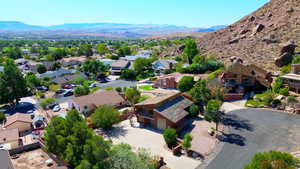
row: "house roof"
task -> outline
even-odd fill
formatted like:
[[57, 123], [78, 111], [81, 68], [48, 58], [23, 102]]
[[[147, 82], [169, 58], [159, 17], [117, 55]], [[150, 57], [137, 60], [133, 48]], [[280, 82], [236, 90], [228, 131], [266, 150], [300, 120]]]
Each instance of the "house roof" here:
[[287, 79], [296, 80], [300, 81], [300, 75], [291, 73], [281, 76], [282, 78]]
[[137, 104], [134, 105], [136, 106], [152, 105], [156, 105], [165, 101], [170, 98], [174, 97], [174, 96], [179, 94], [181, 92], [177, 91], [173, 91], [175, 92], [171, 92], [168, 94], [166, 94], [158, 96], [151, 98], [148, 99], [144, 101]]
[[118, 60], [114, 62], [111, 64], [111, 67], [113, 67], [126, 68], [129, 64], [130, 62], [125, 60]]
[[78, 57], [74, 57], [64, 58], [60, 61], [63, 62], [84, 62], [87, 58], [85, 56], [82, 56]]
[[87, 76], [85, 74], [81, 73], [77, 74], [65, 75], [61, 77], [57, 77], [52, 80], [52, 82], [53, 82], [57, 84], [64, 84], [69, 83], [74, 79], [77, 77], [82, 77], [86, 79], [87, 79]]
[[75, 103], [79, 105], [82, 110], [85, 106], [88, 106], [89, 109], [92, 109], [98, 107], [102, 105], [111, 105], [113, 106], [118, 105], [123, 102], [125, 101], [123, 97], [121, 97], [117, 91], [113, 90], [109, 91], [100, 91], [93, 94], [84, 96], [76, 97], [73, 100]]
[[15, 141], [19, 139], [19, 129], [17, 128], [13, 128], [15, 129], [8, 129], [0, 130], [0, 144], [8, 142]]
[[161, 69], [170, 69], [170, 63], [175, 64], [178, 62], [174, 60], [158, 60], [154, 62], [153, 65], [157, 65], [155, 64], [160, 63], [160, 66], [156, 68]]
[[10, 116], [7, 117], [6, 120], [4, 127], [6, 127], [18, 121], [21, 122], [28, 123], [32, 123], [31, 115], [30, 114], [16, 113], [14, 115]]
[[193, 104], [193, 102], [189, 100], [182, 96], [179, 96], [174, 99], [170, 100], [156, 108], [153, 110], [155, 111], [166, 118], [174, 123], [175, 123], [182, 119], [188, 115], [188, 112], [184, 110], [186, 108]]
[[10, 158], [8, 151], [4, 150], [0, 150], [0, 160], [1, 168], [4, 169], [14, 169], [13, 165]]
[[67, 69], [61, 68], [61, 69], [54, 71], [48, 71], [42, 74], [39, 74], [38, 77], [43, 78], [41, 77], [46, 77], [53, 78], [65, 75], [65, 74], [69, 74], [74, 73], [77, 71], [74, 69]]

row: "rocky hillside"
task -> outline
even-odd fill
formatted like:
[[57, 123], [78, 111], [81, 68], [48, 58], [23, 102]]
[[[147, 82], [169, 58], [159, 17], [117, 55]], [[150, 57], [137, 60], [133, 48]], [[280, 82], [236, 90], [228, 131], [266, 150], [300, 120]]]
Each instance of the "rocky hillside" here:
[[276, 70], [275, 60], [277, 59], [277, 65], [281, 65], [286, 61], [290, 59], [289, 57], [293, 54], [294, 44], [300, 45], [300, 0], [272, 0], [256, 11], [233, 24], [216, 32], [208, 33], [198, 39], [198, 45], [202, 53], [215, 56], [219, 59], [228, 63], [233, 56], [238, 57], [247, 63], [254, 63], [269, 70]]

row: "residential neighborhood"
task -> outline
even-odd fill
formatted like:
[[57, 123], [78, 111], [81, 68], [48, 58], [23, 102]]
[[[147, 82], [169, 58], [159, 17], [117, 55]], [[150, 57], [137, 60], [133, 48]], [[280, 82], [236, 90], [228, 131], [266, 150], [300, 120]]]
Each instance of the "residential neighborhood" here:
[[[84, 2], [78, 1], [70, 3], [54, 0], [50, 2], [25, 2], [32, 6], [19, 2], [27, 11], [20, 15], [9, 2], [3, 2], [13, 15], [25, 16], [35, 24], [39, 15], [44, 18], [41, 26], [15, 21], [0, 21], [0, 169], [300, 169], [300, 70], [299, 25], [300, 3], [296, 0], [264, 0], [257, 2], [220, 2], [214, 5], [210, 2], [188, 2], [174, 1], [172, 5], [167, 2], [139, 2], [123, 1]], [[220, 25], [209, 27], [195, 22], [195, 18], [206, 24]], [[101, 19], [110, 20], [117, 16], [111, 23], [93, 21]], [[144, 24], [137, 24], [138, 18], [142, 18]], [[203, 19], [201, 12], [209, 13]], [[130, 23], [113, 23], [124, 20]], [[160, 25], [152, 22], [154, 18]], [[37, 16], [37, 7], [41, 10]]]

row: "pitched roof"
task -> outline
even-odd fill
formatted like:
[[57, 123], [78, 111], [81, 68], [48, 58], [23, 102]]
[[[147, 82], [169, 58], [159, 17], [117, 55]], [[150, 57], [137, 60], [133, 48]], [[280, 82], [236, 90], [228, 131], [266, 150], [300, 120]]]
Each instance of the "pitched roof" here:
[[118, 60], [114, 62], [111, 64], [111, 67], [116, 67], [125, 68], [129, 65], [129, 61], [123, 60]]
[[193, 102], [189, 100], [182, 96], [179, 96], [174, 99], [170, 100], [167, 102], [154, 109], [154, 111], [155, 111], [169, 120], [175, 123], [182, 119], [189, 114], [188, 113], [188, 112], [184, 110], [186, 108], [193, 104]]
[[81, 57], [74, 57], [64, 58], [60, 60], [63, 62], [83, 62], [88, 59], [84, 56], [79, 56]]
[[15, 129], [8, 129], [0, 130], [0, 144], [8, 142], [15, 141], [19, 139], [19, 129], [17, 128], [13, 128]]
[[285, 79], [298, 80], [299, 82], [300, 78], [300, 75], [291, 73], [287, 74], [282, 76], [281, 77]]
[[4, 127], [6, 127], [18, 121], [21, 122], [28, 123], [32, 123], [31, 115], [30, 114], [16, 113], [14, 115], [10, 116], [7, 117], [6, 120]]
[[13, 165], [10, 158], [8, 151], [4, 150], [0, 150], [0, 160], [1, 168], [4, 169], [14, 169]]
[[73, 74], [69, 75], [68, 74], [61, 77], [57, 77], [52, 80], [52, 82], [56, 83], [57, 84], [64, 84], [69, 83], [74, 79], [77, 77], [82, 77], [86, 79], [87, 79], [87, 76], [85, 74], [81, 73], [77, 74]]
[[75, 103], [79, 105], [82, 110], [85, 107], [83, 106], [87, 106], [92, 109], [98, 107], [102, 105], [110, 105], [115, 106], [125, 101], [125, 99], [124, 98], [120, 96], [118, 92], [114, 90], [110, 90], [112, 91], [100, 91], [93, 94], [84, 96], [76, 97], [73, 100]]
[[134, 105], [136, 106], [151, 105], [155, 105], [163, 102], [169, 99], [170, 98], [174, 97], [174, 96], [179, 94], [181, 92], [177, 91], [175, 91], [168, 94], [165, 94], [151, 98], [148, 99], [144, 101], [137, 104]]

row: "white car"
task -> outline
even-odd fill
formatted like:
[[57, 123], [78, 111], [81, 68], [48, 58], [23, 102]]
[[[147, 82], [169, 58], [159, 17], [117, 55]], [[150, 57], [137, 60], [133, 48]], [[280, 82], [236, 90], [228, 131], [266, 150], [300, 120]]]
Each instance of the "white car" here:
[[89, 85], [89, 88], [93, 88], [97, 86], [97, 84], [95, 83], [93, 83]]
[[56, 105], [53, 109], [52, 108], [53, 112], [59, 112], [61, 109], [59, 105]]

